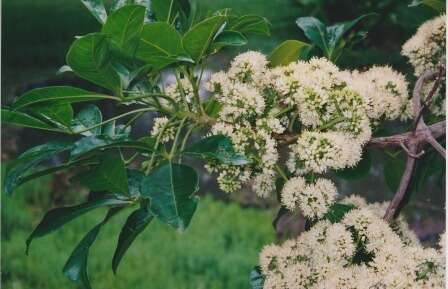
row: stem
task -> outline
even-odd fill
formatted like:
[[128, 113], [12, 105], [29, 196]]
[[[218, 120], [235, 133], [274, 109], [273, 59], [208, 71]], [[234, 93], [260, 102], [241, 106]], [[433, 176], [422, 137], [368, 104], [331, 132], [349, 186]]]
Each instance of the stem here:
[[181, 152], [183, 151], [190, 136], [193, 130], [196, 126], [197, 125], [192, 125], [187, 131], [182, 141], [180, 150]]
[[275, 168], [276, 170], [282, 178], [286, 181], [288, 181], [289, 180], [286, 174], [281, 167], [277, 164], [276, 163]]
[[290, 106], [290, 107], [285, 108], [280, 111], [274, 115], [274, 117], [278, 117], [289, 112], [293, 110], [293, 107]]
[[82, 130], [76, 132], [76, 134], [79, 134], [93, 129], [104, 125], [108, 123], [126, 116], [131, 115], [135, 113], [138, 113], [150, 111], [155, 111], [154, 108], [140, 108], [142, 109], [138, 109], [124, 113], [115, 117], [109, 119], [100, 123], [94, 125]]
[[184, 103], [187, 108], [188, 111], [190, 111], [190, 107], [189, 107], [187, 98], [186, 97], [184, 89], [182, 85], [181, 80], [178, 74], [176, 73], [174, 73], [178, 86], [179, 87], [181, 96]]
[[[388, 222], [389, 222], [393, 219], [399, 214], [398, 210], [400, 206], [408, 188], [409, 184], [411, 180], [413, 170], [415, 165], [416, 159], [408, 155], [405, 170], [401, 179], [399, 187], [387, 209], [383, 219]], [[410, 149], [414, 154], [416, 151], [416, 147]]]
[[321, 128], [320, 126], [320, 130], [324, 130], [329, 128], [333, 128], [333, 126], [346, 120], [348, 119], [345, 117], [339, 117], [337, 118], [336, 118], [323, 125]]
[[151, 170], [153, 165], [154, 165], [156, 153], [158, 147], [160, 143], [161, 138], [164, 132], [174, 118], [173, 116], [163, 127], [161, 131], [157, 136], [156, 141], [154, 145], [150, 160], [147, 168], [145, 173], [146, 173], [147, 176]]
[[170, 157], [170, 159], [172, 159], [176, 152], [177, 145], [179, 137], [184, 125], [187, 118], [188, 117], [184, 117], [181, 121], [181, 122], [177, 131], [173, 142], [171, 151], [169, 155]]

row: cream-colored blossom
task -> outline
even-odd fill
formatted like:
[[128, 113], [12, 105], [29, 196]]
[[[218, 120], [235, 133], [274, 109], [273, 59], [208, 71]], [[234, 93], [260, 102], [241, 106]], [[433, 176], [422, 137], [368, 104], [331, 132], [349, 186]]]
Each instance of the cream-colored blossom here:
[[409, 96], [408, 85], [403, 74], [397, 72], [388, 66], [375, 66], [361, 73], [354, 71], [348, 81], [350, 88], [358, 92], [364, 100], [364, 106], [369, 118], [375, 120], [385, 119], [392, 120], [399, 119], [404, 120], [409, 119], [412, 115], [411, 101]]
[[173, 139], [174, 139], [175, 133], [176, 132], [175, 127], [171, 126], [167, 117], [158, 117], [154, 119], [154, 123], [151, 132], [151, 136], [153, 136], [157, 138], [159, 138], [160, 143], [165, 143]]
[[340, 169], [354, 166], [361, 160], [361, 145], [348, 134], [340, 132], [327, 132], [325, 133], [309, 131], [304, 131], [298, 138], [297, 143], [291, 146], [291, 158], [295, 160], [295, 166], [310, 171], [318, 173], [322, 173], [329, 169]]
[[277, 288], [286, 289], [292, 288], [323, 289], [412, 289], [444, 288], [445, 261], [441, 256], [440, 252], [430, 248], [425, 248], [419, 243], [411, 244], [403, 242], [398, 234], [385, 222], [377, 211], [384, 209], [385, 203], [368, 204], [358, 197], [345, 198], [345, 203], [357, 203], [359, 207], [346, 213], [341, 222], [332, 223], [327, 220], [320, 220], [294, 240], [289, 240], [280, 245], [269, 245], [264, 248], [260, 256], [260, 262], [265, 279], [264, 288], [269, 289]]

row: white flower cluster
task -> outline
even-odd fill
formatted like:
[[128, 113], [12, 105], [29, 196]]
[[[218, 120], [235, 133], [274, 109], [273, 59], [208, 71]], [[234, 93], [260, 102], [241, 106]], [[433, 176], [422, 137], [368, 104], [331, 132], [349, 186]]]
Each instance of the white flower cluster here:
[[[211, 131], [212, 134], [222, 134], [230, 137], [237, 151], [250, 159], [252, 164], [237, 168], [210, 163], [208, 169], [219, 174], [218, 180], [221, 188], [226, 191], [236, 191], [244, 184], [251, 181], [257, 194], [264, 197], [273, 190], [278, 171], [277, 163], [279, 158], [277, 138], [288, 128], [289, 132], [298, 135], [297, 142], [289, 147], [290, 153], [286, 164], [290, 174], [297, 176], [304, 176], [308, 174], [323, 174], [329, 169], [341, 169], [355, 166], [360, 160], [363, 145], [371, 138], [371, 121], [377, 121], [381, 119], [405, 119], [409, 117], [410, 103], [408, 97], [407, 84], [403, 76], [388, 67], [374, 67], [364, 73], [343, 71], [324, 58], [313, 58], [308, 61], [297, 61], [282, 67], [270, 68], [265, 56], [258, 52], [250, 51], [236, 56], [227, 72], [222, 71], [212, 75], [206, 86], [221, 106], [218, 118]], [[324, 196], [318, 196], [319, 203]], [[322, 214], [316, 209], [315, 215]]]
[[337, 190], [334, 184], [330, 180], [323, 178], [319, 178], [314, 182], [307, 184], [306, 180], [302, 177], [293, 177], [286, 182], [281, 193], [281, 201], [284, 206], [290, 210], [294, 210], [298, 206], [303, 214], [305, 216], [312, 219], [322, 217], [327, 212], [329, 207], [333, 204], [337, 194]]
[[187, 104], [191, 104], [193, 99], [194, 94], [193, 87], [190, 81], [186, 78], [181, 78], [179, 82], [175, 82], [169, 85], [165, 88], [165, 93], [174, 100], [179, 103], [183, 102], [184, 100]]
[[265, 196], [274, 190], [276, 174], [275, 167], [278, 160], [277, 142], [274, 138], [273, 134], [281, 134], [285, 128], [280, 119], [275, 116], [277, 111], [273, 105], [272, 95], [266, 94], [264, 78], [268, 70], [266, 57], [261, 53], [250, 51], [237, 56], [232, 63], [228, 73], [220, 72], [213, 74], [206, 88], [214, 93], [216, 99], [222, 105], [216, 124], [212, 127], [211, 134], [222, 134], [230, 137], [236, 150], [250, 159], [252, 164], [242, 167], [234, 167], [209, 164], [208, 169], [219, 173], [218, 182], [221, 188], [225, 191], [231, 192], [240, 189], [245, 182], [252, 181], [254, 190], [261, 196]]
[[443, 55], [445, 55], [446, 45], [446, 41], [445, 37], [446, 31], [446, 15], [441, 15], [422, 24], [418, 29], [415, 35], [408, 40], [402, 47], [402, 54], [409, 58], [410, 63], [414, 66], [414, 72], [416, 76], [420, 76], [424, 71], [436, 69]]
[[391, 227], [381, 218], [387, 204], [378, 204], [366, 205], [365, 201], [358, 197], [353, 197], [343, 201], [357, 206], [345, 214], [339, 222], [332, 223], [328, 220], [320, 220], [308, 231], [304, 232], [296, 240], [289, 240], [281, 245], [267, 245], [260, 254], [260, 265], [265, 278], [264, 289], [291, 289], [296, 288], [319, 289], [370, 289], [374, 288], [389, 289], [417, 289], [444, 288], [445, 259], [442, 250], [438, 251], [431, 248], [423, 248], [414, 234], [401, 218]]
[[409, 98], [408, 84], [403, 74], [397, 72], [388, 66], [375, 66], [364, 72], [353, 71], [352, 73], [348, 72], [346, 78], [351, 88], [359, 93], [363, 97], [365, 109], [369, 118], [376, 121], [383, 119], [392, 120], [399, 119], [404, 120], [409, 119], [412, 115], [412, 111], [411, 102]]
[[154, 122], [153, 127], [151, 131], [151, 136], [158, 138], [160, 143], [166, 143], [173, 139], [174, 139], [175, 133], [175, 128], [172, 126], [170, 126], [169, 121], [167, 117], [156, 117], [158, 118], [154, 118]]
[[304, 131], [298, 138], [297, 143], [291, 146], [291, 156], [287, 164], [290, 171], [299, 174], [310, 173], [308, 172], [322, 173], [326, 172], [328, 168], [335, 169], [340, 169], [348, 167], [352, 167], [360, 161], [361, 157], [361, 147], [359, 143], [349, 135], [341, 132], [322, 132]]
[[[408, 40], [402, 47], [402, 54], [407, 57], [414, 68], [414, 74], [419, 77], [425, 70], [436, 70], [440, 62], [444, 60], [446, 52], [446, 15], [441, 15], [422, 24], [418, 29], [415, 35]], [[445, 85], [442, 85], [442, 89], [439, 89], [434, 96], [432, 104], [430, 108], [431, 112], [437, 115], [445, 115], [446, 98], [445, 97]], [[432, 87], [431, 83], [424, 86], [423, 92], [422, 96], [427, 96]]]

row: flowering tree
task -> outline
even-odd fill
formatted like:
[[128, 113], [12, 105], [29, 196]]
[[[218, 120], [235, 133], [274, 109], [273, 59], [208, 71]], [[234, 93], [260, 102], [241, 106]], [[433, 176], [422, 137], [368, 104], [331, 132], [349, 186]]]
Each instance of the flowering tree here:
[[[203, 18], [195, 13], [196, 9], [185, 1], [116, 1], [107, 11], [100, 1], [82, 1], [102, 25], [101, 31], [81, 36], [74, 41], [67, 54], [67, 65], [62, 68], [105, 89], [103, 94], [67, 86], [38, 88], [25, 93], [10, 106], [2, 109], [3, 122], [65, 134], [68, 138], [37, 146], [23, 153], [8, 167], [4, 191], [9, 194], [18, 186], [36, 177], [68, 169], [77, 172], [72, 182], [79, 182], [90, 190], [87, 202], [75, 206], [56, 208], [46, 213], [27, 241], [27, 251], [33, 239], [47, 235], [79, 216], [99, 207], [109, 208], [104, 220], [92, 228], [81, 240], [64, 267], [64, 275], [90, 289], [87, 267], [89, 250], [103, 225], [127, 207], [137, 207], [128, 217], [119, 235], [111, 266], [115, 272], [129, 246], [154, 218], [181, 230], [187, 228], [197, 207], [198, 176], [195, 170], [184, 163], [186, 158], [202, 158], [208, 171], [216, 174], [220, 189], [232, 193], [250, 184], [260, 198], [276, 192], [282, 207], [279, 213], [299, 209], [307, 221], [308, 232], [280, 247], [268, 246], [261, 254], [261, 274], [254, 271], [252, 285], [267, 288], [329, 288], [330, 284], [336, 288], [363, 288], [407, 286], [417, 281], [420, 287], [440, 283], [443, 278], [443, 261], [435, 251], [423, 249], [402, 219], [397, 219], [416, 161], [422, 154], [423, 147], [427, 142], [445, 157], [445, 149], [435, 140], [445, 132], [445, 121], [426, 125], [423, 118], [427, 109], [443, 118], [444, 97], [442, 91], [445, 68], [441, 59], [445, 49], [445, 24], [442, 16], [425, 24], [403, 48], [419, 76], [411, 100], [408, 96], [408, 83], [403, 75], [389, 67], [376, 66], [358, 71], [341, 70], [335, 64], [347, 42], [343, 35], [365, 17], [327, 27], [313, 17], [300, 18], [297, 22], [312, 43], [290, 40], [279, 45], [269, 56], [251, 50], [235, 57], [228, 70], [215, 73], [207, 80], [203, 79], [208, 57], [226, 46], [241, 46], [247, 44], [246, 33], [269, 34], [269, 26], [264, 18], [253, 15], [238, 16], [225, 9]], [[388, 204], [367, 204], [359, 196], [339, 200], [336, 186], [327, 174], [359, 170], [366, 146], [401, 146], [408, 155], [406, 169], [394, 199]], [[373, 137], [382, 123], [389, 120], [411, 121], [415, 124], [410, 132], [386, 137]], [[157, 112], [150, 135], [134, 140], [129, 133], [133, 123], [146, 112]], [[84, 105], [75, 115], [72, 104], [97, 101], [110, 101], [125, 111], [104, 121], [99, 108], [93, 104]], [[68, 161], [58, 166], [40, 169], [38, 165], [55, 154], [65, 153]], [[176, 81], [167, 84], [162, 78], [162, 70], [170, 73]], [[395, 260], [401, 249], [407, 250], [409, 258], [401, 258], [398, 266]], [[195, 143], [190, 140], [193, 133], [203, 134], [203, 138]], [[200, 92], [203, 86], [209, 93], [208, 98]]]

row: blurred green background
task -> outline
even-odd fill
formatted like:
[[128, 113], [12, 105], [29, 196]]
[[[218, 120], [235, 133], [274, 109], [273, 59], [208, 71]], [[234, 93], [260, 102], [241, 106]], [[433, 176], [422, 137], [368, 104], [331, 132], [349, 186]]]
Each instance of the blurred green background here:
[[[271, 224], [276, 208], [271, 200], [261, 201], [246, 192], [233, 196], [223, 195], [213, 191], [213, 197], [204, 197], [189, 229], [181, 235], [156, 222], [152, 223], [127, 254], [116, 277], [111, 273], [110, 264], [122, 218], [117, 218], [106, 226], [92, 250], [89, 267], [94, 288], [177, 288], [181, 289], [248, 288], [248, 272], [257, 262], [257, 254], [261, 247], [276, 239]], [[327, 24], [353, 19], [360, 15], [373, 12], [378, 13], [361, 22], [356, 29], [368, 32], [365, 38], [343, 54], [339, 65], [345, 68], [355, 68], [375, 64], [388, 64], [405, 73], [412, 82], [411, 68], [400, 54], [401, 45], [414, 34], [421, 23], [435, 16], [436, 12], [424, 6], [408, 7], [410, 0], [375, 0], [369, 1], [321, 0], [198, 0], [202, 11], [231, 8], [238, 14], [255, 14], [265, 16], [272, 24], [270, 37], [252, 36], [248, 46], [220, 53], [210, 65], [214, 70], [226, 65], [231, 57], [240, 51], [254, 49], [268, 53], [281, 42], [288, 39], [307, 40], [295, 23], [296, 18], [303, 16], [315, 16]], [[99, 30], [99, 25], [78, 0], [4, 0], [2, 4], [2, 71], [1, 82], [2, 104], [7, 104], [15, 97], [31, 87], [70, 82], [86, 84], [67, 75], [57, 76], [56, 72], [64, 63], [65, 54], [75, 36]], [[63, 176], [42, 179], [25, 185], [11, 197], [2, 197], [2, 285], [8, 289], [29, 289], [77, 288], [62, 275], [61, 269], [67, 257], [84, 232], [99, 221], [103, 212], [91, 213], [52, 235], [35, 242], [28, 257], [24, 253], [26, 238], [45, 210], [55, 206], [73, 204], [83, 199], [86, 192], [62, 182]], [[415, 182], [413, 195], [409, 206], [405, 212], [412, 226], [422, 239], [431, 243], [444, 227], [445, 184], [442, 169], [445, 164], [429, 158], [425, 161], [433, 164], [433, 170], [440, 171], [441, 176], [425, 185]], [[365, 196], [371, 201], [391, 199], [392, 194], [383, 175], [384, 170], [400, 171], [400, 157], [393, 159], [382, 152], [372, 151], [376, 161], [366, 179], [358, 181], [339, 181], [338, 186], [342, 193], [352, 192]], [[3, 125], [2, 136], [2, 161], [8, 161], [25, 149], [42, 142], [51, 135]], [[391, 123], [390, 128], [404, 128]]]

